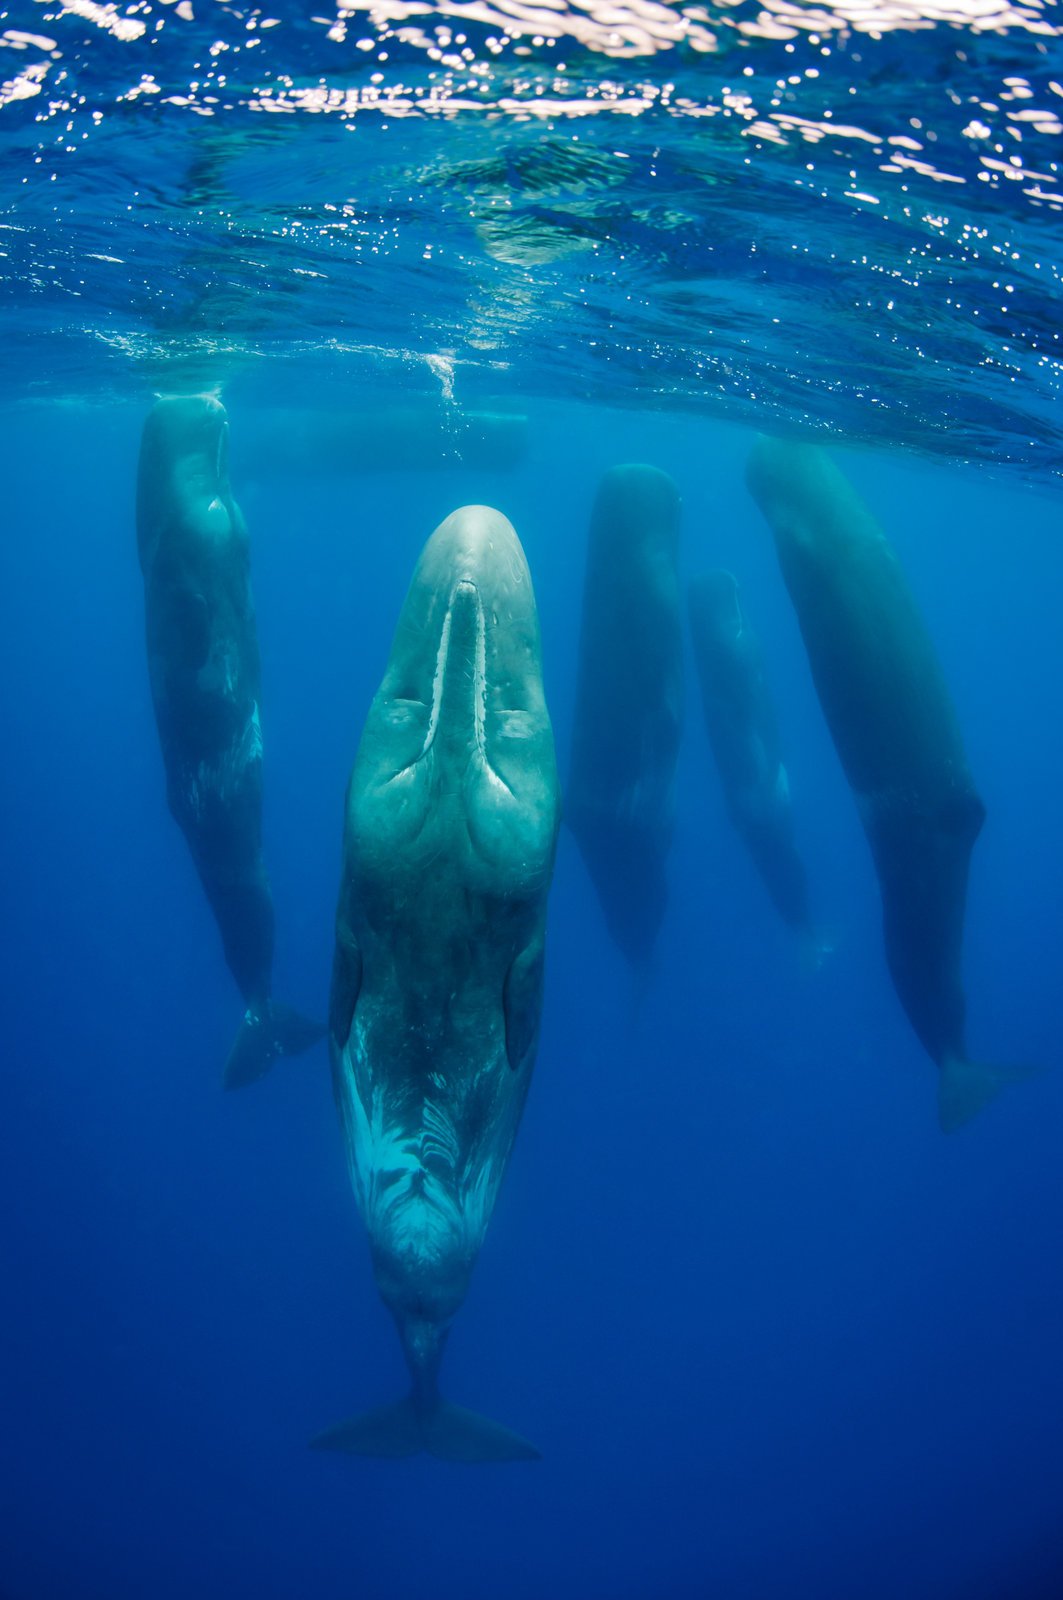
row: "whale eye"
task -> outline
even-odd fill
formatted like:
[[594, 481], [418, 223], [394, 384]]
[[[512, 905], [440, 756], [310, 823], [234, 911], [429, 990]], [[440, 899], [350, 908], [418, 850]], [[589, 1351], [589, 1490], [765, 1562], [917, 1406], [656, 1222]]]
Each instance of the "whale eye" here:
[[215, 543], [221, 543], [228, 539], [233, 530], [230, 516], [225, 504], [218, 496], [213, 496], [206, 505], [201, 505], [194, 522], [196, 534], [203, 540]]
[[497, 713], [494, 731], [498, 737], [517, 739], [530, 739], [535, 733], [535, 720], [528, 711], [509, 709]]
[[382, 717], [391, 727], [402, 728], [413, 724], [427, 709], [422, 701], [402, 698], [396, 698], [387, 701], [382, 709]]

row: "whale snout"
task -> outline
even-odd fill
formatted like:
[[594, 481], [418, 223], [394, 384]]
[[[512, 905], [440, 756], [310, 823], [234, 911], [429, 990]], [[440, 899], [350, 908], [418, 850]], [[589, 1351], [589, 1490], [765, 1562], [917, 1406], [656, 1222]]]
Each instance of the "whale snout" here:
[[173, 463], [200, 456], [220, 474], [226, 472], [228, 424], [225, 407], [217, 397], [208, 393], [187, 395], [165, 395], [157, 400], [145, 423], [144, 443], [166, 462]]
[[539, 675], [537, 616], [528, 566], [516, 532], [505, 517], [488, 507], [468, 506], [448, 516], [427, 541], [414, 574], [396, 636], [393, 665], [413, 676], [435, 670], [435, 682], [440, 685], [439, 668], [452, 650], [456, 666], [478, 667], [486, 675], [493, 699], [501, 695], [501, 703], [521, 702], [532, 692]]

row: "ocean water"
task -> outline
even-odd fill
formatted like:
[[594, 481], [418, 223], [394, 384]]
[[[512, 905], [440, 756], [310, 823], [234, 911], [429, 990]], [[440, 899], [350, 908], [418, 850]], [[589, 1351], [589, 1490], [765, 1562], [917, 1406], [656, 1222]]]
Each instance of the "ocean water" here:
[[[0, 1592], [5, 1600], [331, 1596], [629, 1600], [1052, 1600], [1063, 1593], [1063, 1321], [1059, 947], [1063, 558], [1057, 417], [1063, 55], [1056, 6], [519, 4], [310, 8], [63, 2], [10, 6], [0, 19], [0, 307], [5, 527], [0, 543], [0, 796], [5, 919], [0, 1127]], [[551, 899], [542, 1037], [530, 1098], [492, 1225], [444, 1362], [444, 1392], [533, 1438], [543, 1460], [497, 1467], [355, 1460], [306, 1448], [322, 1427], [403, 1393], [406, 1375], [350, 1190], [323, 1046], [238, 1094], [219, 1086], [241, 1007], [183, 839], [169, 816], [146, 671], [132, 500], [140, 429], [155, 392], [218, 391], [230, 412], [233, 488], [248, 521], [264, 679], [265, 845], [277, 912], [276, 993], [314, 1014], [326, 1010], [345, 783], [412, 567], [426, 535], [456, 505], [482, 500], [512, 518], [532, 564], [562, 783], [568, 767], [586, 530], [598, 478], [619, 461], [648, 461], [672, 474], [682, 495], [681, 575], [730, 566], [765, 650], [816, 916], [837, 947], [818, 975], [807, 972], [727, 821], [689, 659], [668, 909], [651, 981], [639, 1006], [570, 834], [562, 830]], [[898, 550], [943, 665], [988, 817], [973, 856], [965, 947], [970, 1043], [977, 1058], [1044, 1066], [954, 1138], [937, 1131], [934, 1076], [888, 983], [871, 858], [821, 714], [770, 536], [742, 480], [756, 428], [827, 441]], [[402, 403], [443, 433], [442, 462], [350, 470], [331, 424]], [[469, 408], [526, 418], [520, 459], [475, 467], [448, 446]]]

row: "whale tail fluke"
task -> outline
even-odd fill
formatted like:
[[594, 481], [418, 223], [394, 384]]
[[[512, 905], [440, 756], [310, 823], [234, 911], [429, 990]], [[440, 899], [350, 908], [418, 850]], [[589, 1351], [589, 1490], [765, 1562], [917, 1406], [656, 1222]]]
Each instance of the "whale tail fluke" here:
[[539, 1451], [521, 1436], [488, 1418], [443, 1400], [424, 1422], [425, 1447], [439, 1459], [466, 1463], [541, 1459]]
[[838, 938], [833, 932], [819, 927], [808, 926], [801, 929], [798, 934], [798, 946], [801, 969], [805, 975], [811, 978], [819, 974], [836, 950], [839, 942]]
[[638, 962], [632, 963], [629, 996], [628, 1016], [630, 1029], [636, 1033], [641, 1030], [648, 1000], [657, 971], [650, 959]]
[[311, 1448], [374, 1457], [396, 1459], [418, 1454], [425, 1448], [418, 1416], [411, 1399], [407, 1398], [399, 1403], [378, 1408], [338, 1424], [322, 1432], [311, 1441]]
[[312, 1448], [373, 1457], [395, 1459], [426, 1452], [442, 1460], [464, 1463], [495, 1462], [539, 1459], [539, 1452], [528, 1441], [488, 1418], [442, 1400], [427, 1411], [416, 1406], [411, 1396], [396, 1404], [370, 1411], [324, 1431], [311, 1441]]
[[938, 1106], [940, 1127], [944, 1133], [956, 1132], [967, 1124], [1004, 1088], [1039, 1076], [1041, 1068], [1026, 1066], [1001, 1066], [971, 1061], [957, 1056], [946, 1056], [940, 1065]]
[[325, 1027], [284, 1004], [268, 1001], [264, 1005], [248, 1008], [226, 1063], [222, 1082], [226, 1089], [242, 1088], [263, 1076], [278, 1058], [302, 1053], [325, 1036]]

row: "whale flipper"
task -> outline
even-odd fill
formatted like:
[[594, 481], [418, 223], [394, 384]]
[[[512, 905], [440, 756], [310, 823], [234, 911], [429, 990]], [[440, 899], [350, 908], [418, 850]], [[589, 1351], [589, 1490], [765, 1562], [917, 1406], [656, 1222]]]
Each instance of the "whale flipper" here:
[[442, 1460], [467, 1463], [541, 1459], [538, 1450], [522, 1437], [484, 1416], [442, 1400], [426, 1411], [416, 1406], [412, 1396], [397, 1403], [370, 1411], [324, 1431], [311, 1441], [311, 1448], [337, 1451], [371, 1457], [398, 1459], [424, 1451]]
[[1001, 1066], [972, 1061], [956, 1056], [947, 1056], [940, 1065], [938, 1106], [940, 1127], [944, 1133], [953, 1133], [965, 1126], [1004, 1088], [1040, 1075], [1040, 1068], [1025, 1066]]
[[325, 1027], [284, 1004], [271, 1001], [260, 1007], [248, 1008], [226, 1063], [222, 1082], [226, 1089], [240, 1088], [248, 1085], [264, 1075], [278, 1058], [302, 1053], [325, 1036]]
[[538, 1042], [539, 1014], [543, 981], [544, 955], [544, 941], [541, 933], [514, 960], [503, 983], [503, 1003], [507, 1057], [511, 1068], [518, 1071]]

